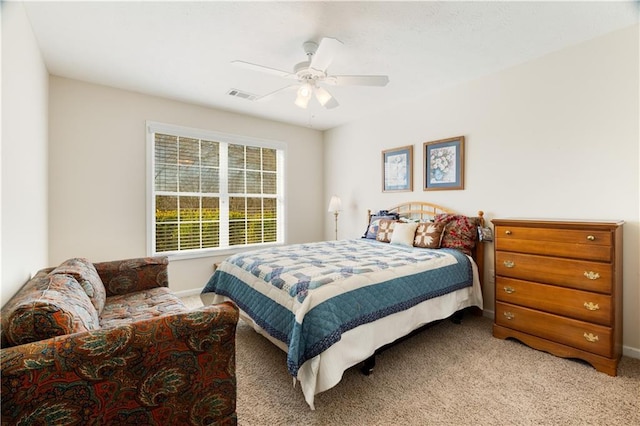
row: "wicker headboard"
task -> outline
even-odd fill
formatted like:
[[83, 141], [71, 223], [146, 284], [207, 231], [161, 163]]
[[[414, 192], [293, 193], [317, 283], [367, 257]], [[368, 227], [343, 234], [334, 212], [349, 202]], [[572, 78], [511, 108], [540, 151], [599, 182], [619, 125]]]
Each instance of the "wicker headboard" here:
[[[386, 210], [391, 213], [397, 213], [402, 217], [424, 221], [432, 220], [438, 213], [463, 214], [441, 206], [427, 202], [417, 201], [412, 201], [392, 207]], [[478, 241], [472, 251], [472, 256], [477, 264], [481, 286], [484, 280], [484, 243]], [[479, 225], [484, 226], [484, 211], [478, 211], [477, 214]], [[371, 210], [368, 210], [367, 227], [370, 222], [372, 214]]]

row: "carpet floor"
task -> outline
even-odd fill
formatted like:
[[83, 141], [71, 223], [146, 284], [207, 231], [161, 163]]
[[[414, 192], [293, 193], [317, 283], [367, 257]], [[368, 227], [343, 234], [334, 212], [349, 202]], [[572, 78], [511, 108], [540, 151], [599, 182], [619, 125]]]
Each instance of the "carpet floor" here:
[[[622, 357], [617, 378], [600, 373], [584, 362], [556, 357], [530, 348], [516, 341], [492, 338], [492, 321], [487, 318], [466, 315], [460, 326], [445, 320], [380, 353], [373, 375], [363, 376], [357, 368], [347, 370], [338, 386], [315, 396], [316, 411], [310, 410], [299, 387], [294, 388], [286, 367], [286, 354], [240, 320], [237, 332], [237, 411], [239, 425], [640, 425], [640, 359]], [[190, 306], [200, 306], [199, 296], [184, 298]]]

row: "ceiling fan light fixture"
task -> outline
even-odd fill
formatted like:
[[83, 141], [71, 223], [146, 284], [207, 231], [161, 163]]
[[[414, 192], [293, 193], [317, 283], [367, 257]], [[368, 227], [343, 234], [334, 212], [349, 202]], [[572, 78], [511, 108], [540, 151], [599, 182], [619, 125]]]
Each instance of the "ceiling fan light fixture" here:
[[326, 109], [332, 109], [339, 106], [336, 98], [319, 84], [327, 84], [335, 86], [386, 86], [390, 80], [387, 75], [333, 75], [328, 72], [328, 68], [332, 63], [334, 58], [341, 50], [343, 43], [337, 39], [323, 36], [319, 43], [308, 41], [303, 44], [303, 48], [307, 57], [305, 61], [295, 65], [292, 72], [284, 71], [243, 61], [231, 61], [235, 65], [288, 79], [296, 80], [297, 82], [262, 96], [258, 96], [255, 100], [264, 99], [289, 88], [297, 87], [297, 95], [295, 101], [295, 105], [303, 109], [307, 108], [311, 98], [315, 95], [318, 102]]
[[318, 101], [323, 107], [333, 98], [331, 94], [325, 89], [322, 87], [316, 87], [315, 94]]
[[295, 105], [301, 108], [306, 109], [311, 98], [312, 92], [313, 94], [313, 89], [310, 84], [306, 83], [299, 88], [297, 92], [297, 96], [295, 101]]

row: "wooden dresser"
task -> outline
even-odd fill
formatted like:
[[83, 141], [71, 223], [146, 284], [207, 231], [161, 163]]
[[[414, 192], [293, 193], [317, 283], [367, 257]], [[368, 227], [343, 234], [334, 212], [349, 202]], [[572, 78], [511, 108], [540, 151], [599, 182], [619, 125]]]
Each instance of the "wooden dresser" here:
[[583, 359], [599, 370], [615, 377], [622, 350], [622, 221], [571, 221], [508, 219], [494, 219], [495, 233], [495, 320], [492, 334], [498, 338], [515, 338], [532, 347], [562, 357]]

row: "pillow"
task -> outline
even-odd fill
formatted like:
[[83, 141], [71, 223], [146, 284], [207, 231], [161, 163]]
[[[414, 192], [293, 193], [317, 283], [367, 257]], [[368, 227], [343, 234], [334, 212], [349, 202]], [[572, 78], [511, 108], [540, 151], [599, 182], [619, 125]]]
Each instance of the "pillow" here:
[[452, 248], [457, 249], [468, 255], [471, 255], [471, 250], [475, 247], [475, 243], [477, 238], [477, 218], [468, 217], [463, 215], [459, 215], [442, 213], [435, 216], [434, 223], [446, 223], [441, 243], [441, 248]]
[[415, 233], [415, 237], [413, 243], [414, 247], [428, 248], [435, 249], [440, 248], [443, 235], [446, 224], [443, 222], [434, 223], [430, 222], [423, 222], [418, 225]]
[[372, 239], [376, 239], [377, 233], [379, 228], [379, 224], [381, 220], [398, 220], [398, 214], [385, 214], [383, 215], [377, 214], [371, 216], [370, 222], [368, 227], [363, 236], [363, 238]]
[[400, 217], [398, 220], [399, 222], [410, 223], [419, 223], [420, 221], [419, 219], [415, 218]]
[[394, 220], [385, 219], [381, 219], [379, 223], [378, 231], [376, 235], [376, 239], [377, 241], [389, 243], [391, 239], [395, 226], [398, 222]]
[[51, 274], [65, 274], [73, 276], [85, 291], [99, 315], [105, 306], [106, 296], [106, 290], [103, 283], [96, 270], [94, 265], [86, 259], [82, 258], [74, 258], [65, 261], [52, 271]]
[[100, 326], [97, 312], [82, 287], [71, 275], [63, 274], [51, 274], [33, 278], [18, 294], [6, 311], [3, 307], [2, 325], [9, 345], [19, 345], [50, 338], [57, 336], [98, 329]]
[[397, 222], [393, 228], [393, 231], [391, 235], [390, 242], [392, 244], [400, 245], [409, 247], [413, 247], [414, 237], [419, 224], [417, 223], [409, 223]]

